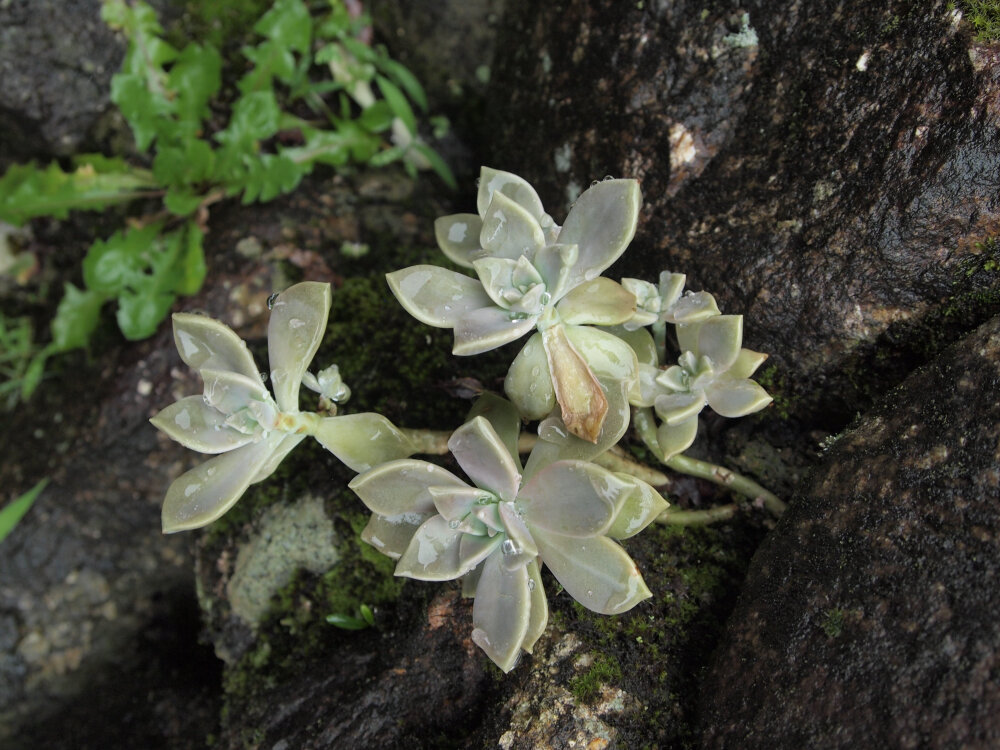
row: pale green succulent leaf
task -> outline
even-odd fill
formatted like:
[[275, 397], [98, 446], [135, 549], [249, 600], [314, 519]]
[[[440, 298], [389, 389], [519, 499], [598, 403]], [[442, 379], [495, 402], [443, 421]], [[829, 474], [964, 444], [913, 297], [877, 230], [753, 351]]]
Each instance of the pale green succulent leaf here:
[[570, 290], [569, 281], [572, 269], [579, 257], [579, 248], [575, 245], [554, 244], [545, 246], [537, 251], [530, 260], [540, 274], [553, 301], [558, 301]]
[[732, 418], [745, 416], [765, 408], [773, 399], [764, 388], [754, 381], [747, 378], [736, 378], [724, 377], [714, 382], [705, 391], [709, 406], [719, 415]]
[[485, 291], [496, 305], [505, 308], [509, 307], [506, 296], [514, 286], [513, 276], [517, 265], [517, 260], [500, 257], [486, 256], [473, 261], [473, 267], [481, 282]]
[[515, 358], [509, 369], [504, 382], [504, 390], [519, 411], [527, 420], [538, 420], [543, 418], [555, 408], [556, 400], [547, 358], [540, 333], [534, 333]]
[[663, 271], [659, 276], [658, 285], [659, 294], [661, 298], [661, 311], [668, 309], [674, 305], [681, 297], [686, 279], [686, 275], [681, 273], [675, 273], [667, 271]]
[[619, 540], [629, 538], [640, 532], [668, 508], [668, 504], [654, 488], [645, 482], [626, 474], [615, 473], [619, 479], [631, 485], [631, 490], [620, 507], [613, 523], [607, 532], [607, 536]]
[[281, 433], [273, 433], [264, 439], [214, 457], [182, 475], [169, 486], [162, 510], [162, 526], [164, 534], [203, 527], [222, 516], [243, 495], [260, 466], [266, 463], [285, 435]]
[[569, 594], [588, 609], [601, 614], [620, 614], [651, 595], [633, 561], [618, 544], [604, 536], [580, 538], [544, 533], [536, 538], [542, 560]]
[[697, 357], [698, 349], [699, 334], [701, 329], [704, 324], [704, 320], [699, 322], [678, 324], [674, 327], [678, 342], [678, 347], [681, 352], [693, 352]]
[[477, 200], [477, 210], [480, 216], [484, 216], [496, 193], [499, 192], [519, 205], [537, 220], [541, 221], [546, 215], [541, 201], [533, 187], [524, 179], [511, 173], [486, 167], [481, 167]]
[[637, 180], [616, 179], [602, 181], [582, 193], [573, 206], [559, 234], [559, 242], [565, 244], [575, 244], [579, 246], [579, 258], [574, 268], [570, 283], [571, 288], [582, 281], [592, 279], [609, 266], [620, 256], [634, 236], [641, 202], [641, 194]]
[[488, 306], [466, 313], [455, 325], [455, 339], [453, 350], [454, 355], [465, 356], [477, 354], [494, 349], [516, 340], [534, 328], [536, 324], [537, 316], [529, 316], [524, 318], [512, 317], [512, 313], [495, 306]]
[[603, 276], [590, 281], [585, 281], [574, 288], [558, 303], [557, 310], [564, 323], [576, 325], [599, 325], [603, 326], [620, 325], [631, 319], [636, 311], [636, 297], [616, 282]]
[[162, 410], [150, 420], [153, 425], [171, 438], [188, 448], [202, 453], [215, 454], [229, 451], [251, 442], [253, 436], [236, 431], [225, 424], [226, 415], [214, 408], [206, 404], [202, 396], [190, 396], [181, 399]]
[[517, 465], [504, 443], [492, 426], [484, 417], [476, 417], [460, 427], [453, 433], [448, 442], [449, 449], [461, 467], [477, 487], [484, 489], [507, 501], [512, 501], [516, 495], [520, 481], [520, 473]]
[[276, 402], [282, 411], [297, 411], [299, 391], [302, 379], [326, 332], [328, 316], [331, 304], [331, 288], [328, 283], [312, 282], [302, 282], [287, 289], [278, 295], [273, 302], [268, 329], [268, 346], [271, 380]]
[[479, 500], [484, 497], [484, 492], [480, 488], [464, 486], [432, 486], [427, 489], [438, 513], [449, 522], [460, 521], [470, 513]]
[[700, 391], [686, 393], [660, 394], [654, 402], [654, 409], [662, 421], [671, 425], [678, 424], [698, 415], [706, 403], [705, 394]]
[[657, 397], [663, 393], [663, 389], [657, 381], [662, 372], [659, 368], [643, 363], [639, 363], [637, 370], [638, 387], [636, 392], [630, 396], [630, 402], [633, 406], [644, 407], [652, 407]]
[[412, 538], [416, 531], [430, 516], [426, 514], [412, 513], [407, 513], [402, 515], [390, 516], [372, 515], [360, 535], [362, 539], [380, 552], [394, 559], [398, 560], [409, 545]]
[[[504, 540], [504, 535], [498, 534], [491, 536], [486, 534], [476, 535], [464, 533], [460, 543], [459, 556], [463, 567], [469, 571], [469, 575], [473, 575], [478, 569], [481, 573], [481, 563], [491, 555], [500, 545]], [[472, 594], [467, 594], [463, 591], [463, 596], [470, 596], [475, 594], [474, 589]], [[473, 577], [478, 581], [478, 574]], [[463, 588], [465, 583], [465, 578], [463, 578]]]
[[364, 472], [380, 464], [407, 457], [415, 452], [415, 446], [391, 421], [379, 414], [367, 412], [356, 414], [328, 417], [320, 420], [314, 432], [315, 438], [328, 450], [353, 471]]
[[306, 436], [304, 433], [296, 434], [285, 433], [283, 438], [267, 459], [258, 468], [251, 481], [252, 484], [265, 480], [274, 472], [283, 460]]
[[501, 546], [501, 552], [503, 565], [508, 568], [522, 567], [537, 557], [538, 550], [531, 533], [513, 503], [503, 502], [498, 504], [498, 512], [503, 525], [506, 538]]
[[427, 519], [415, 532], [409, 544], [398, 561], [394, 575], [429, 581], [442, 581], [456, 579], [474, 566], [464, 569], [459, 554], [459, 546], [463, 535], [460, 531], [450, 528], [448, 522], [437, 514]]
[[629, 330], [623, 326], [612, 326], [603, 328], [604, 331], [613, 334], [628, 343], [635, 353], [638, 362], [656, 368], [659, 364], [659, 359], [657, 347], [649, 331], [644, 328]]
[[529, 627], [531, 599], [526, 566], [508, 570], [501, 563], [500, 556], [493, 554], [485, 562], [477, 587], [473, 615], [472, 639], [505, 673], [511, 671], [516, 664]]
[[479, 238], [482, 227], [482, 220], [477, 214], [454, 214], [438, 218], [434, 224], [435, 235], [439, 247], [448, 258], [458, 265], [467, 268], [472, 268], [472, 262], [476, 256], [483, 252], [479, 242]]
[[527, 210], [501, 192], [495, 192], [491, 201], [484, 214], [479, 239], [480, 245], [488, 255], [513, 259], [535, 252], [545, 245], [545, 236], [537, 219]]
[[464, 482], [447, 470], [430, 463], [413, 459], [401, 459], [382, 464], [354, 478], [348, 485], [372, 512], [388, 517], [410, 514], [431, 514], [437, 512], [428, 490], [429, 486], [467, 486]]
[[523, 504], [525, 521], [531, 528], [573, 537], [590, 537], [605, 533], [614, 520], [619, 503], [632, 491], [632, 487], [607, 470], [589, 462], [565, 460], [556, 462], [537, 472], [522, 488], [518, 496], [518, 504]]
[[520, 648], [532, 654], [534, 645], [546, 629], [548, 617], [547, 599], [543, 587], [537, 560], [533, 560], [525, 567], [528, 574], [528, 583], [530, 602], [530, 608], [529, 625]]
[[714, 367], [715, 372], [720, 374], [728, 370], [736, 360], [741, 350], [743, 329], [743, 315], [720, 315], [709, 318], [702, 323], [698, 338], [698, 348], [695, 353], [700, 357], [706, 356], [710, 359]]
[[664, 422], [657, 427], [657, 442], [662, 453], [661, 457], [664, 461], [675, 455], [682, 453], [692, 445], [696, 437], [698, 425], [698, 417], [694, 416], [684, 421], [672, 425]]
[[430, 265], [417, 265], [389, 273], [386, 277], [392, 293], [409, 313], [425, 324], [441, 328], [454, 328], [464, 316], [473, 311], [493, 304], [480, 281], [450, 270]]
[[[475, 597], [478, 583], [485, 563], [481, 563], [461, 578], [462, 587], [461, 596], [469, 599]], [[501, 541], [499, 537], [493, 537], [497, 544]], [[463, 544], [465, 543], [465, 539], [463, 539]], [[466, 539], [469, 538], [467, 534]]]
[[517, 470], [521, 472], [521, 464], [518, 451], [518, 444], [521, 427], [521, 418], [515, 406], [509, 401], [488, 391], [484, 391], [476, 401], [466, 418], [466, 423], [477, 417], [483, 417], [489, 422], [514, 460]]
[[665, 320], [675, 323], [690, 323], [702, 321], [712, 317], [720, 315], [720, 311], [713, 296], [707, 292], [701, 292], [688, 294], [680, 298], [668, 311]]
[[237, 411], [246, 407], [253, 401], [261, 402], [270, 400], [270, 395], [258, 377], [256, 379], [228, 370], [212, 370], [202, 368], [201, 373], [204, 380], [204, 394], [203, 399], [206, 404], [225, 415], [230, 415]]
[[184, 313], [175, 313], [172, 317], [174, 338], [177, 349], [183, 361], [196, 371], [204, 369], [232, 371], [258, 381], [263, 386], [258, 369], [243, 340], [227, 326], [206, 316]]
[[768, 357], [768, 354], [762, 353], [747, 349], [741, 349], [739, 354], [734, 362], [727, 371], [727, 375], [734, 378], [749, 378]]

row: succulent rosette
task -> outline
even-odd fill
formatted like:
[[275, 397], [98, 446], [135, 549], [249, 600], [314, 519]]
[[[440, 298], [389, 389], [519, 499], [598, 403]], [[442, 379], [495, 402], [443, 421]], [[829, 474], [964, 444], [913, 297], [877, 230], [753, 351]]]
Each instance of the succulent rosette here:
[[540, 419], [552, 412], [558, 402], [564, 423], [573, 435], [597, 443], [609, 409], [621, 408], [607, 399], [616, 399], [621, 381], [630, 386], [635, 376], [635, 360], [620, 340], [592, 326], [616, 326], [632, 319], [636, 311], [636, 297], [620, 284], [599, 275], [622, 254], [634, 235], [641, 198], [636, 180], [613, 179], [598, 182], [578, 197], [561, 228], [544, 211], [536, 192], [526, 181], [509, 173], [483, 168], [479, 185], [478, 214], [460, 214], [439, 218], [434, 228], [444, 254], [459, 264], [475, 271], [477, 278], [432, 265], [413, 266], [387, 275], [391, 290], [407, 311], [427, 325], [455, 329], [454, 354], [471, 355], [491, 350], [535, 331], [513, 363], [504, 386], [507, 394], [526, 418]]
[[349, 392], [333, 366], [313, 375], [306, 371], [325, 333], [331, 301], [330, 284], [305, 281], [286, 290], [275, 298], [267, 332], [273, 398], [245, 343], [228, 326], [205, 316], [183, 313], [173, 315], [174, 340], [182, 360], [203, 377], [204, 394], [186, 397], [165, 408], [150, 420], [154, 426], [185, 446], [202, 453], [219, 454], [179, 477], [169, 487], [162, 511], [163, 531], [168, 533], [201, 527], [221, 517], [242, 495], [249, 485], [270, 477], [283, 459], [310, 433], [354, 471], [364, 471], [381, 462], [409, 455], [414, 451], [410, 441], [383, 416], [371, 413], [326, 417], [299, 411], [299, 388], [303, 380], [327, 401], [344, 400]]
[[472, 638], [505, 673], [514, 667], [522, 651], [530, 652], [547, 625], [548, 611], [539, 568], [543, 562], [569, 594], [590, 610], [608, 615], [624, 612], [651, 595], [632, 560], [616, 541], [640, 532], [668, 506], [651, 486], [629, 475], [612, 472], [586, 461], [563, 459], [538, 467], [525, 479], [516, 450], [520, 418], [508, 402], [488, 397], [477, 405], [479, 413], [452, 434], [448, 446], [469, 482], [434, 464], [410, 459], [391, 461], [356, 477], [350, 485], [373, 514], [361, 537], [397, 561], [396, 574], [422, 580], [463, 579], [463, 593], [474, 597]]
[[684, 274], [663, 271], [660, 276], [658, 286], [643, 280], [631, 278], [622, 278], [621, 285], [636, 297], [636, 311], [630, 319], [624, 322], [623, 327], [630, 331], [646, 326], [666, 323], [679, 324], [696, 322], [720, 314], [714, 297], [707, 292], [702, 292], [682, 294], [686, 278]]
[[750, 378], [768, 355], [742, 348], [743, 317], [739, 315], [716, 315], [697, 322], [676, 325], [676, 333], [681, 354], [676, 365], [662, 369], [657, 366], [656, 349], [650, 340], [646, 343], [633, 332], [631, 342], [639, 358], [639, 397], [632, 400], [635, 406], [652, 407], [662, 422], [657, 430], [657, 440], [664, 460], [687, 449], [695, 439], [699, 415], [706, 404], [723, 417], [740, 417], [761, 410], [773, 400], [765, 389]]

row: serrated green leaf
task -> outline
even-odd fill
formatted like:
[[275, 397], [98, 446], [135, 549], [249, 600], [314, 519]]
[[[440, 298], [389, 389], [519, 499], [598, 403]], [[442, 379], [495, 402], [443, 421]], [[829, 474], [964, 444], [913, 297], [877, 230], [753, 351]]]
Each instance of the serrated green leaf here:
[[[12, 166], [0, 179], [0, 220], [19, 226], [30, 219], [41, 216], [65, 218], [71, 210], [98, 210], [140, 197], [156, 183], [148, 171], [131, 168], [119, 159], [100, 163], [84, 163], [71, 172], [64, 171], [56, 162], [43, 169], [36, 167], [33, 163]], [[115, 166], [120, 167], [121, 171], [100, 171]]]
[[377, 167], [383, 167], [404, 157], [406, 149], [398, 146], [394, 146], [374, 154], [368, 159], [368, 163], [372, 166]]
[[272, 7], [254, 26], [254, 31], [302, 54], [308, 54], [311, 45], [312, 20], [308, 8], [301, 0], [276, 0]]
[[384, 101], [378, 101], [364, 109], [357, 121], [361, 126], [373, 133], [379, 133], [385, 131], [391, 127], [394, 115], [388, 104]]
[[283, 152], [278, 154], [262, 154], [246, 161], [248, 169], [245, 180], [245, 187], [242, 202], [246, 204], [256, 201], [265, 202], [294, 189], [308, 170], [309, 166], [297, 162]]
[[204, 197], [201, 195], [192, 193], [183, 189], [170, 188], [164, 197], [164, 204], [168, 211], [178, 216], [186, 216], [194, 212], [201, 204]]
[[162, 225], [153, 224], [146, 227], [116, 232], [106, 240], [97, 240], [91, 245], [83, 262], [83, 276], [87, 288], [107, 296], [115, 296], [142, 274], [148, 264], [144, 256], [156, 239]]
[[52, 341], [50, 352], [61, 352], [86, 346], [98, 322], [100, 310], [107, 297], [99, 292], [91, 290], [81, 291], [72, 284], [67, 282], [64, 287], [64, 295], [58, 306], [55, 318], [51, 322]]
[[415, 134], [417, 129], [415, 116], [407, 98], [399, 88], [385, 77], [380, 75], [376, 75], [376, 81], [386, 101], [396, 116], [400, 119], [411, 134]]
[[218, 91], [221, 85], [221, 57], [216, 49], [210, 45], [204, 46], [192, 43], [183, 49], [169, 72], [168, 87], [176, 93], [176, 111], [179, 117], [198, 123], [209, 115], [208, 102]]
[[203, 247], [203, 238], [204, 234], [194, 222], [189, 222], [186, 229], [185, 244], [179, 263], [181, 272], [173, 287], [181, 295], [193, 295], [199, 291], [207, 273]]
[[156, 290], [155, 284], [151, 281], [145, 284], [140, 284], [137, 291], [125, 290], [119, 295], [116, 317], [119, 327], [128, 340], [137, 340], [146, 338], [155, 332], [160, 322], [164, 320], [177, 296]]
[[246, 146], [256, 141], [271, 137], [278, 131], [281, 113], [273, 90], [266, 90], [247, 93], [239, 98], [234, 105], [230, 122], [226, 129], [217, 133], [216, 138], [223, 143], [232, 143]]
[[273, 77], [287, 83], [295, 78], [296, 70], [295, 57], [289, 49], [280, 43], [268, 39], [255, 47], [246, 46], [242, 49], [243, 55], [255, 66], [237, 84], [239, 90], [245, 94], [263, 90], [273, 86]]
[[38, 482], [30, 489], [0, 509], [0, 542], [9, 535], [13, 529], [30, 508], [49, 481], [46, 477]]

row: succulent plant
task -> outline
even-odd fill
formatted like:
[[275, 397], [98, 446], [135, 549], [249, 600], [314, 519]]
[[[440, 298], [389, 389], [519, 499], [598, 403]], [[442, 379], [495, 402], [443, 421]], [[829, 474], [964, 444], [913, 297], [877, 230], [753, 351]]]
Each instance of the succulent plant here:
[[327, 401], [344, 400], [349, 393], [334, 366], [314, 376], [306, 371], [325, 333], [331, 298], [330, 284], [304, 281], [276, 296], [267, 330], [273, 398], [245, 343], [228, 326], [205, 316], [182, 313], [173, 315], [174, 339], [182, 360], [199, 373], [204, 381], [204, 395], [184, 397], [152, 417], [151, 423], [176, 441], [198, 452], [218, 455], [179, 477], [169, 487], [162, 511], [163, 530], [167, 533], [201, 527], [222, 516], [242, 495], [250, 484], [264, 480], [309, 433], [354, 471], [364, 471], [381, 462], [409, 455], [414, 451], [410, 441], [383, 416], [372, 413], [324, 417], [314, 413], [299, 411], [299, 387], [305, 380]]
[[743, 318], [739, 315], [716, 315], [696, 322], [676, 325], [676, 332], [681, 353], [677, 364], [661, 370], [648, 352], [657, 350], [640, 346], [639, 383], [639, 397], [633, 400], [634, 405], [642, 407], [652, 406], [662, 421], [657, 430], [657, 441], [664, 460], [687, 449], [695, 439], [700, 411], [707, 405], [723, 417], [741, 417], [764, 408], [772, 399], [765, 389], [749, 378], [768, 355], [742, 348]]
[[710, 293], [704, 292], [681, 294], [687, 277], [683, 274], [664, 271], [660, 275], [658, 286], [642, 280], [631, 278], [622, 278], [621, 285], [636, 297], [637, 307], [635, 314], [623, 324], [625, 329], [631, 331], [641, 327], [669, 322], [675, 324], [697, 322], [720, 313], [714, 298]]
[[510, 173], [482, 168], [477, 202], [479, 214], [460, 214], [439, 218], [434, 227], [443, 252], [456, 263], [474, 270], [478, 279], [433, 265], [414, 266], [386, 275], [392, 292], [410, 313], [426, 324], [455, 330], [454, 354], [470, 355], [494, 349], [536, 330], [514, 361], [505, 383], [506, 393], [525, 417], [539, 420], [560, 406], [561, 418], [572, 434], [597, 443], [609, 410], [622, 407], [607, 401], [620, 390], [614, 383], [631, 383], [635, 376], [635, 360], [618, 339], [591, 326], [614, 326], [633, 319], [636, 311], [636, 297], [620, 284], [599, 275], [619, 257], [634, 235], [641, 198], [637, 181], [612, 179], [596, 183], [578, 198], [562, 227], [556, 226], [529, 183]]
[[510, 404], [494, 397], [483, 410], [454, 432], [447, 445], [472, 484], [434, 464], [412, 459], [391, 461], [356, 477], [350, 485], [373, 514], [361, 537], [397, 561], [396, 574], [422, 580], [463, 579], [463, 593], [474, 597], [472, 640], [506, 673], [514, 667], [522, 650], [530, 652], [547, 624], [548, 611], [539, 568], [543, 562], [570, 595], [594, 612], [617, 615], [651, 595], [632, 560], [614, 540], [628, 538], [643, 529], [668, 506], [651, 486], [627, 474], [614, 473], [586, 461], [563, 459], [539, 467], [525, 480], [516, 449], [520, 419]]

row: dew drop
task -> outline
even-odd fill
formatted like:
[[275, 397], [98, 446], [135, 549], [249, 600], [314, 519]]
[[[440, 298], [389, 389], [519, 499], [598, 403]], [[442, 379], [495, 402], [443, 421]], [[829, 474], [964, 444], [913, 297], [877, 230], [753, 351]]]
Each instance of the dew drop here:
[[274, 292], [268, 297], [266, 305], [269, 310], [273, 310], [275, 300], [276, 300], [279, 294], [278, 292]]
[[590, 268], [585, 271], [584, 275], [585, 281], [591, 281], [599, 276], [600, 272], [597, 268]]
[[518, 550], [516, 546], [512, 540], [506, 539], [502, 544], [502, 551], [504, 555], [512, 555], [517, 554]]
[[263, 371], [259, 373], [259, 376], [262, 382], [267, 382], [269, 376], [270, 375], [266, 372]]
[[456, 519], [449, 521], [449, 528], [454, 529], [452, 530], [458, 529], [461, 524], [461, 520]]
[[540, 367], [536, 365], [536, 366], [532, 367], [531, 372], [532, 377], [539, 377], [541, 373]]
[[533, 591], [534, 590], [536, 585], [534, 579], [529, 578], [528, 582], [528, 586], [529, 590]]

